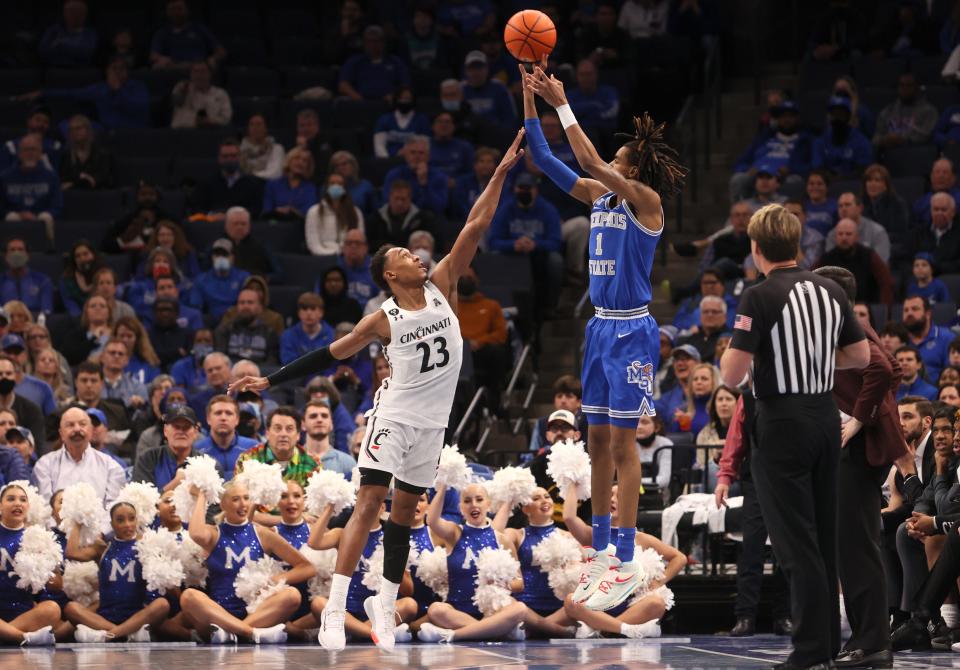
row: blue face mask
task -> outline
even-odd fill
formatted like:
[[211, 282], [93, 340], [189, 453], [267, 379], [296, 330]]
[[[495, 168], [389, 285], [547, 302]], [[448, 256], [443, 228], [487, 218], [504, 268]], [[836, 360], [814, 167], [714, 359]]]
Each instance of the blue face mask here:
[[454, 112], [459, 111], [461, 106], [461, 102], [456, 100], [442, 100], [441, 102], [443, 110], [450, 112]]
[[231, 268], [231, 262], [229, 257], [223, 256], [215, 256], [212, 263], [213, 267], [216, 272], [223, 273], [229, 272]]
[[213, 346], [209, 344], [202, 344], [195, 344], [193, 348], [193, 354], [195, 358], [202, 361], [207, 355], [213, 352]]
[[345, 194], [345, 190], [343, 186], [339, 184], [330, 184], [327, 188], [326, 192], [329, 197], [334, 200], [338, 200], [342, 198]]

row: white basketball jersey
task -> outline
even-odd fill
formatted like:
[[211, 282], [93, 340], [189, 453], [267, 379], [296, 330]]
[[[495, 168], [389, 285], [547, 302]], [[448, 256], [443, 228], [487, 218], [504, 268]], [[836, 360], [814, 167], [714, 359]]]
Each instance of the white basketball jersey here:
[[390, 367], [390, 376], [384, 380], [375, 395], [372, 415], [415, 426], [446, 429], [462, 364], [463, 342], [457, 317], [443, 294], [428, 280], [424, 286], [425, 307], [416, 311], [408, 311], [400, 308], [392, 296], [379, 307], [387, 315], [390, 327], [390, 342], [383, 350]]

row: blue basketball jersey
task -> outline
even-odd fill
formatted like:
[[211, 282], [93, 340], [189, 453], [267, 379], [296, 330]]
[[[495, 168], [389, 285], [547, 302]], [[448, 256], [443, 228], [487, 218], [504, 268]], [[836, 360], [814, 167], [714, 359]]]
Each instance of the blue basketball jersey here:
[[235, 593], [234, 582], [241, 567], [249, 561], [256, 561], [264, 557], [264, 552], [253, 524], [248, 522], [236, 526], [225, 521], [219, 525], [219, 540], [207, 559], [208, 574], [207, 591], [209, 596], [230, 613], [242, 619], [246, 616], [246, 603]]
[[13, 561], [19, 549], [24, 531], [24, 528], [14, 530], [0, 525], [0, 613], [0, 617], [8, 621], [33, 607], [33, 598], [30, 592], [15, 585], [19, 578], [13, 571], [14, 569]]
[[[439, 602], [439, 598], [433, 590], [418, 578], [416, 565], [411, 565], [410, 571], [414, 586], [413, 597], [417, 603], [419, 613], [425, 612], [427, 607], [434, 602]], [[430, 535], [428, 526], [424, 525], [418, 528], [411, 528], [411, 550], [420, 553], [433, 551], [434, 547]]]
[[363, 584], [364, 568], [367, 562], [382, 542], [383, 532], [382, 526], [370, 532], [362, 552], [361, 558], [353, 574], [348, 588], [346, 610], [352, 614], [366, 620], [366, 615], [363, 608], [363, 603], [368, 597], [376, 593], [369, 589]]
[[114, 539], [108, 545], [100, 560], [98, 572], [99, 580], [99, 604], [97, 612], [106, 619], [114, 623], [121, 623], [143, 608], [148, 600], [146, 585], [142, 575], [142, 567], [137, 557], [135, 548], [136, 540], [121, 541]]
[[[590, 218], [589, 259], [590, 299], [595, 307], [611, 310], [632, 310], [648, 304], [652, 297], [650, 276], [654, 261], [654, 252], [662, 231], [653, 231], [644, 226], [625, 203], [612, 192], [608, 192], [593, 202]], [[614, 198], [618, 200], [617, 206], [609, 207]]]
[[499, 548], [495, 529], [488, 523], [485, 527], [478, 528], [465, 523], [461, 527], [461, 535], [451, 554], [447, 558], [449, 593], [447, 600], [455, 609], [478, 617], [479, 612], [472, 601], [476, 588], [477, 567], [475, 559], [483, 548]]
[[544, 572], [539, 566], [533, 564], [533, 549], [544, 539], [557, 530], [555, 524], [551, 523], [545, 526], [529, 526], [524, 529], [524, 539], [518, 550], [518, 558], [521, 565], [521, 571], [523, 578], [524, 588], [517, 598], [539, 614], [552, 613], [564, 605], [554, 594], [548, 580], [548, 573]]

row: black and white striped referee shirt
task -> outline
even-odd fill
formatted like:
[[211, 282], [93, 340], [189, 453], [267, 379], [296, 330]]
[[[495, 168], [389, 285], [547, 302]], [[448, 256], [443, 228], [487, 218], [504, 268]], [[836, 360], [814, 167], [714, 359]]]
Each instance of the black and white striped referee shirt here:
[[813, 395], [826, 393], [832, 390], [836, 350], [862, 340], [865, 336], [842, 289], [832, 281], [796, 267], [775, 269], [764, 281], [746, 290], [739, 304], [730, 346], [753, 354], [753, 394], [759, 399], [795, 394]]

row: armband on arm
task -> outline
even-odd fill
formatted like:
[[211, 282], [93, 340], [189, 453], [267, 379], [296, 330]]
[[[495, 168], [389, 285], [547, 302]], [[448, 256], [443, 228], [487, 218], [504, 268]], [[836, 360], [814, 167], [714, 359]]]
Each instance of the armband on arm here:
[[534, 162], [553, 182], [565, 192], [569, 193], [573, 188], [579, 178], [577, 174], [552, 154], [542, 131], [540, 119], [526, 119], [525, 124], [527, 144]]
[[267, 377], [271, 386], [275, 386], [313, 374], [318, 374], [332, 366], [338, 360], [330, 353], [329, 346], [307, 353], [286, 365]]

